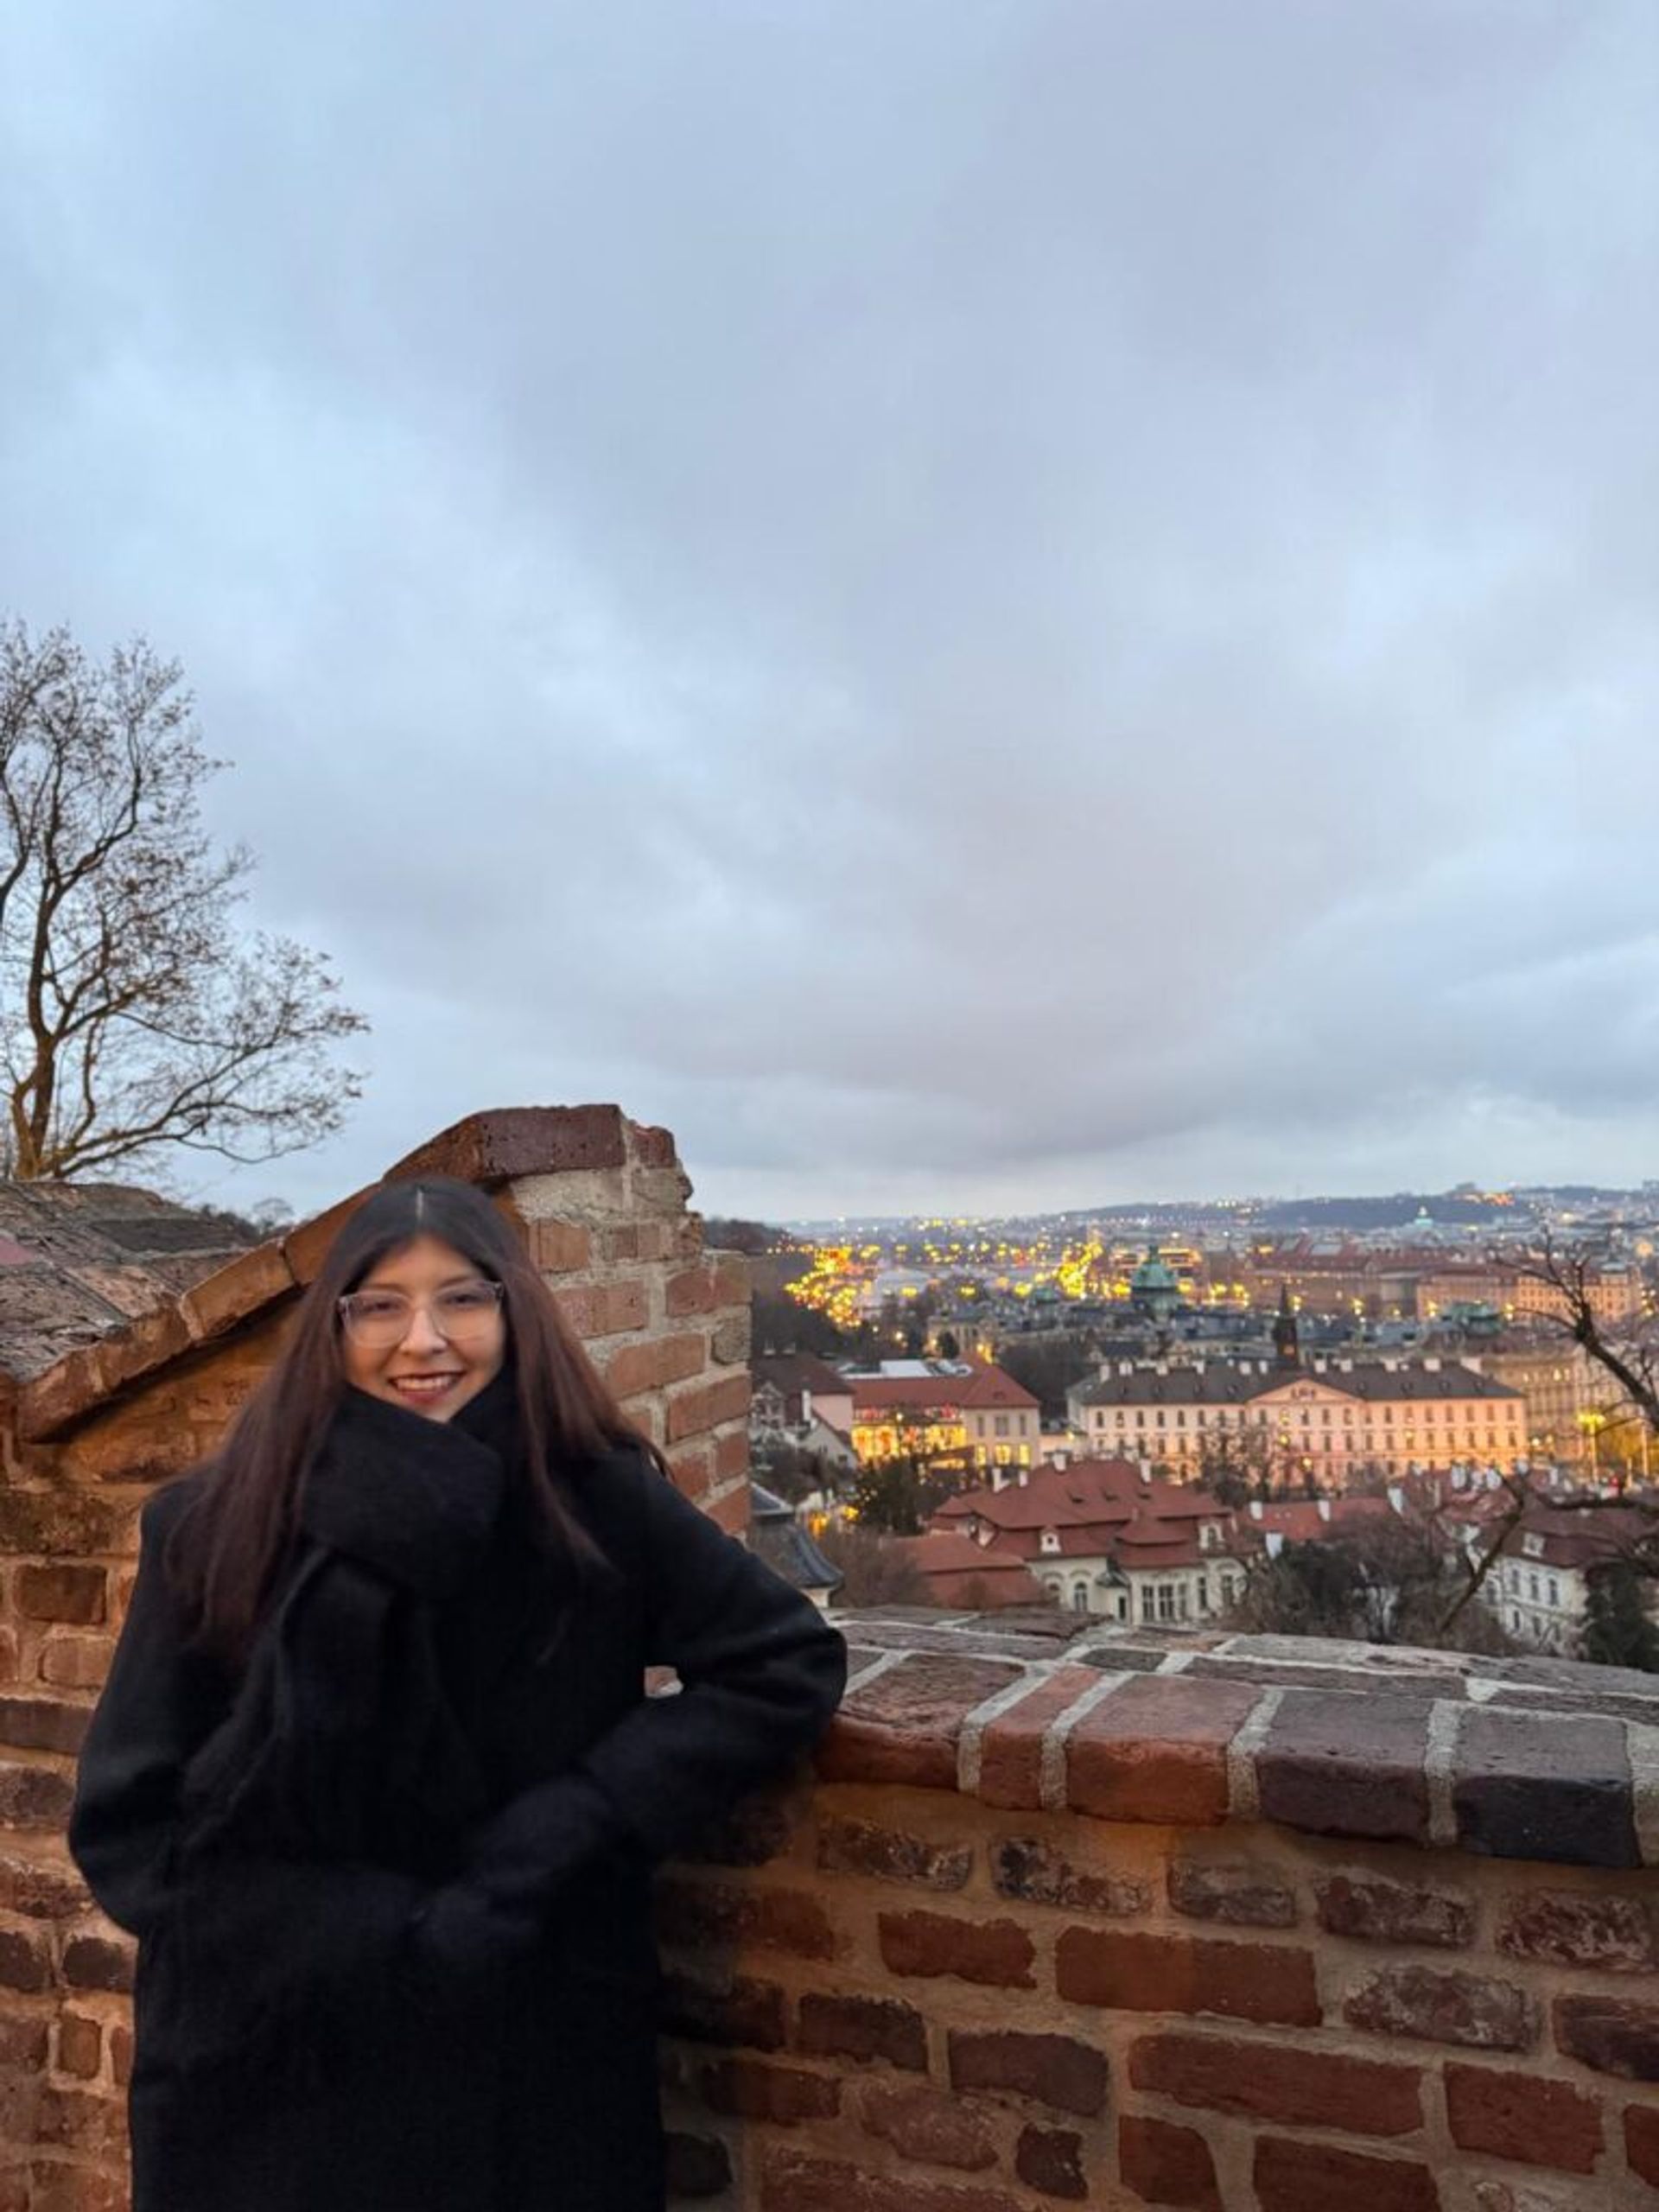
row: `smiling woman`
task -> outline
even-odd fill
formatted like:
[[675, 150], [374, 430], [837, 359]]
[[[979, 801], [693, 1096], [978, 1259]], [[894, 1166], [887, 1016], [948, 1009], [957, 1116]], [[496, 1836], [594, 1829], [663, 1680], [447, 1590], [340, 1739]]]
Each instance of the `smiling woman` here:
[[[348, 1222], [299, 1308], [285, 1350], [214, 1461], [149, 1501], [130, 1613], [83, 1754], [70, 1844], [94, 1897], [139, 1939], [130, 2105], [135, 2212], [357, 2212], [366, 2204], [412, 2212], [656, 2212], [664, 2199], [648, 1877], [654, 1863], [813, 1741], [841, 1694], [844, 1649], [810, 1604], [681, 1497], [655, 1449], [622, 1419], [504, 1217], [470, 1185], [433, 1179], [384, 1185]], [[646, 1699], [646, 1667], [674, 1667], [681, 1694]]]
[[424, 1234], [378, 1262], [357, 1290], [337, 1301], [344, 1334], [343, 1363], [347, 1381], [359, 1390], [416, 1408], [435, 1419], [448, 1420], [499, 1374], [505, 1358], [506, 1332], [501, 1313], [502, 1285], [480, 1274], [465, 1255], [435, 1236]]

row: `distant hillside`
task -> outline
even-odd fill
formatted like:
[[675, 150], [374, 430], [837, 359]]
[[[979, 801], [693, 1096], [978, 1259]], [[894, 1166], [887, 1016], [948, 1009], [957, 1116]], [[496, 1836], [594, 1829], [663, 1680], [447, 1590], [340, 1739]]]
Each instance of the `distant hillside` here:
[[1279, 1202], [1262, 1208], [1255, 1219], [1261, 1228], [1347, 1228], [1367, 1230], [1405, 1227], [1426, 1211], [1434, 1222], [1449, 1225], [1487, 1225], [1514, 1222], [1516, 1210], [1478, 1196], [1437, 1193], [1402, 1192], [1384, 1197], [1330, 1197]]

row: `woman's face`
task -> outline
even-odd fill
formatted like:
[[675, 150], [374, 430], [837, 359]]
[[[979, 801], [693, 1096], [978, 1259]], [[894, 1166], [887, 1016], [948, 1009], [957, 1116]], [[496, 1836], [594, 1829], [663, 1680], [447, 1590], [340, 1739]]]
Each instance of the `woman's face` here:
[[[341, 1351], [346, 1379], [359, 1389], [439, 1421], [447, 1421], [480, 1393], [502, 1368], [506, 1352], [506, 1325], [495, 1289], [471, 1261], [435, 1236], [420, 1236], [379, 1260], [357, 1285], [342, 1316]], [[476, 1291], [469, 1305], [468, 1286]]]

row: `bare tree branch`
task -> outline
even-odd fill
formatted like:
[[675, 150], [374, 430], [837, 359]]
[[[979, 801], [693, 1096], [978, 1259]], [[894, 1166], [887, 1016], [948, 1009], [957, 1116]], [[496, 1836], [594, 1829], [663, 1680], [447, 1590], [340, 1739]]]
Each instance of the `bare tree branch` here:
[[169, 1147], [210, 1151], [240, 1160], [267, 1160], [309, 1144], [338, 1127], [361, 1078], [334, 1063], [334, 1047], [366, 1025], [341, 1002], [326, 959], [287, 938], [245, 935], [236, 921], [253, 861], [245, 849], [215, 849], [200, 821], [200, 791], [221, 765], [203, 753], [179, 670], [138, 641], [96, 664], [60, 629], [36, 641], [18, 624], [0, 628], [0, 1168], [22, 1179], [67, 1177], [162, 1157]]

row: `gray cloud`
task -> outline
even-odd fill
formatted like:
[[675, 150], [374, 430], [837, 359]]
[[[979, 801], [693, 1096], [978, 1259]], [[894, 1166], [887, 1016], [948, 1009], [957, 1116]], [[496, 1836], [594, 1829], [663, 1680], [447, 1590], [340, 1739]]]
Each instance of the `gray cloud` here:
[[213, 747], [234, 759], [215, 818], [261, 851], [260, 918], [327, 945], [375, 1023], [372, 1095], [336, 1146], [223, 1186], [320, 1202], [448, 1117], [481, 1103], [603, 1095], [673, 1126], [711, 1206], [1077, 1201], [1122, 1191], [1645, 1171], [1652, 1164], [1659, 976], [1648, 849], [1656, 784], [1654, 297], [1659, 27], [1643, 0], [1115, 4], [519, 8], [482, 20], [437, 4], [296, 6], [275, 32], [181, 0], [23, 9], [3, 34], [0, 270], [17, 315], [0, 371], [0, 602], [99, 639], [140, 626], [188, 663]]

